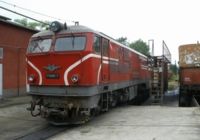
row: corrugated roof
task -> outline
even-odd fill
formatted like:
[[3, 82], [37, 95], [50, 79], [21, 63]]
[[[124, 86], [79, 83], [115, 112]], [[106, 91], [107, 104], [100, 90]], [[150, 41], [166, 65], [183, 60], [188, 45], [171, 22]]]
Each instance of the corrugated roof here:
[[10, 18], [0, 15], [0, 19], [5, 20], [12, 20]]

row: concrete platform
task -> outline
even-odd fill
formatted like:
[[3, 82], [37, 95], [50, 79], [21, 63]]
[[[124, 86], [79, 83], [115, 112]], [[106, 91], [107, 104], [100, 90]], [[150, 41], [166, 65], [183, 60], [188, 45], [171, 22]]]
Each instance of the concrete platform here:
[[181, 108], [177, 107], [157, 106], [125, 106], [123, 107], [119, 107], [112, 110], [95, 118], [95, 119], [88, 123], [84, 125], [72, 128], [50, 139], [53, 140], [66, 140], [64, 139], [73, 140], [79, 140], [77, 139], [86, 140], [200, 140], [200, 112], [199, 108]]
[[142, 106], [132, 106], [128, 105], [115, 108], [105, 113], [98, 116], [89, 122], [85, 124], [76, 126], [58, 127], [53, 127], [50, 125], [43, 119], [39, 117], [32, 117], [26, 109], [29, 105], [30, 97], [19, 97], [5, 100], [0, 103], [0, 140], [26, 139], [30, 140], [44, 139], [48, 138], [52, 140], [66, 140], [64, 139], [73, 140], [79, 140], [77, 139], [86, 140], [154, 140], [200, 140], [200, 108], [195, 107], [191, 108], [181, 108], [177, 107], [177, 96], [169, 96], [164, 97], [165, 101], [162, 105], [148, 105], [148, 101]]
[[5, 98], [1, 98], [0, 101], [0, 108], [6, 107], [19, 105], [26, 104], [30, 103], [31, 99], [31, 96], [18, 96], [20, 97], [15, 97]]
[[12, 140], [17, 138], [23, 135], [36, 131], [36, 130], [44, 128], [46, 125], [47, 124], [45, 120], [41, 119], [40, 117], [36, 118], [32, 117], [28, 111], [25, 109], [29, 106], [28, 102], [29, 103], [31, 98], [28, 96], [24, 96], [22, 97], [18, 97], [5, 99], [1, 101], [0, 102], [0, 140]]

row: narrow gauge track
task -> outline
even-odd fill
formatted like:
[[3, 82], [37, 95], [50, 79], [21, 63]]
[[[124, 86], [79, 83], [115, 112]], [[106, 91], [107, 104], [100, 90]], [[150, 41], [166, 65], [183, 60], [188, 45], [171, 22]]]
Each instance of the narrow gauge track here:
[[46, 126], [46, 127], [31, 133], [23, 135], [24, 136], [20, 136], [16, 138], [13, 139], [15, 140], [44, 140], [51, 137], [56, 135], [74, 126], [54, 126], [49, 124], [49, 125]]

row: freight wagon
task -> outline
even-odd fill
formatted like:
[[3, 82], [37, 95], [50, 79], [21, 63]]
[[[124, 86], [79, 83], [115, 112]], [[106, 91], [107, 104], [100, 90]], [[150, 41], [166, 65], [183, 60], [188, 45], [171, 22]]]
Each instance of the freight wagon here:
[[188, 107], [191, 106], [192, 100], [194, 96], [198, 98], [198, 97], [200, 94], [200, 45], [198, 42], [197, 44], [193, 44], [183, 45], [179, 47], [179, 64], [180, 68], [179, 73], [180, 91], [179, 94], [179, 106], [184, 106]]

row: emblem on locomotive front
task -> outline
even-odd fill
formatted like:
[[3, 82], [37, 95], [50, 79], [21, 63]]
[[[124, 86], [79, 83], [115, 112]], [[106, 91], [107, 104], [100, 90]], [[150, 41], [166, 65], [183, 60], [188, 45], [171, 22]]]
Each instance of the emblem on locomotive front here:
[[57, 66], [53, 64], [49, 64], [48, 66], [44, 66], [43, 68], [48, 71], [52, 72], [59, 69], [60, 67], [61, 66]]

